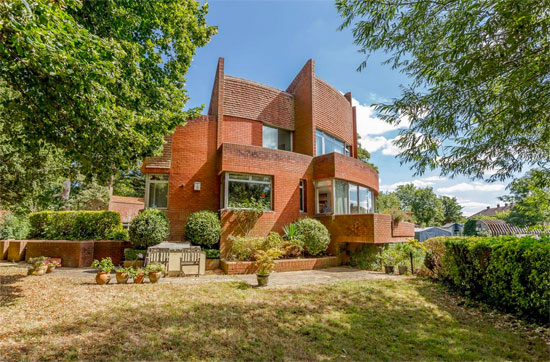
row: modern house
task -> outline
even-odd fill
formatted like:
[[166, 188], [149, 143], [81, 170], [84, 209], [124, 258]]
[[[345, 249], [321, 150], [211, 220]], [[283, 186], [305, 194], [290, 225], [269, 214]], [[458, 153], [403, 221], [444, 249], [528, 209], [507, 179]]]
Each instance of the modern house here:
[[390, 215], [375, 214], [375, 202], [379, 188], [379, 177], [377, 171], [357, 158], [356, 114], [351, 102], [351, 93], [343, 94], [315, 75], [313, 60], [309, 60], [286, 89], [282, 90], [224, 74], [224, 58], [219, 58], [208, 113], [190, 121], [167, 137], [163, 155], [145, 160], [142, 170], [146, 175], [145, 207], [153, 207], [166, 210], [171, 226], [170, 240], [183, 240], [186, 219], [193, 212], [206, 209], [219, 211], [222, 222], [221, 255], [226, 256], [231, 246], [227, 236], [239, 233], [239, 223], [235, 209], [259, 206], [265, 210], [255, 221], [251, 233], [264, 236], [271, 231], [281, 232], [284, 225], [303, 217], [316, 217], [327, 226], [332, 236], [331, 252], [335, 254], [339, 243], [382, 243], [404, 241], [414, 236], [414, 225], [403, 222], [394, 225]]

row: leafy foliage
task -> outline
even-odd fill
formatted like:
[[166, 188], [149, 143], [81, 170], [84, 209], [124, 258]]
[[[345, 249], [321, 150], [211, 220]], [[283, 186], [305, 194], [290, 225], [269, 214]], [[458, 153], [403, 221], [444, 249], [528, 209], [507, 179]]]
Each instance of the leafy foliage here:
[[0, 240], [13, 239], [26, 239], [30, 229], [30, 225], [28, 220], [24, 217], [19, 217], [10, 212], [6, 212], [3, 216], [0, 216]]
[[401, 201], [395, 193], [391, 192], [380, 192], [376, 200], [377, 205], [377, 209], [379, 213], [387, 213], [386, 210], [395, 209], [401, 209], [402, 205], [401, 206]]
[[439, 225], [443, 221], [444, 213], [443, 204], [439, 197], [433, 192], [432, 188], [428, 187], [424, 188], [416, 188], [413, 184], [399, 185], [395, 192], [396, 196], [401, 200], [402, 208], [411, 212], [416, 224], [425, 225]]
[[318, 255], [326, 251], [330, 242], [330, 235], [327, 229], [320, 221], [309, 218], [302, 218], [295, 222], [296, 228], [296, 236], [303, 244], [304, 250], [310, 255]]
[[205, 46], [217, 29], [206, 24], [207, 5], [194, 0], [162, 1], [90, 0], [14, 0], [0, 2], [0, 127], [0, 161], [0, 190], [3, 196], [9, 189], [11, 202], [24, 198], [25, 193], [37, 186], [48, 187], [55, 178], [61, 176], [73, 178], [78, 172], [88, 179], [95, 177], [101, 185], [107, 182], [111, 177], [135, 168], [139, 161], [160, 151], [164, 142], [164, 137], [187, 119], [194, 118], [201, 109], [184, 110], [188, 97], [184, 88], [185, 76], [197, 47]]
[[463, 217], [462, 211], [462, 207], [457, 201], [456, 197], [440, 196], [439, 199], [441, 200], [443, 208], [443, 224], [459, 222]]
[[96, 268], [98, 268], [101, 272], [110, 273], [115, 267], [110, 257], [105, 258], [101, 259], [101, 261], [95, 260], [92, 262], [91, 267]]
[[[401, 96], [390, 103], [376, 105], [381, 117], [392, 125], [407, 119], [411, 126], [401, 132], [395, 146], [402, 148], [401, 161], [413, 163], [418, 175], [429, 169], [440, 169], [443, 174], [462, 174], [482, 179], [486, 170], [495, 170], [492, 180], [507, 178], [520, 171], [525, 164], [545, 166], [550, 163], [550, 115], [548, 109], [550, 62], [550, 40], [547, 35], [550, 28], [549, 2], [536, 0], [391, 1], [367, 0], [337, 0], [337, 9], [344, 20], [341, 28], [352, 27], [355, 44], [366, 54], [378, 51], [388, 54], [387, 62], [411, 79], [411, 85], [403, 88]], [[366, 60], [358, 68], [363, 69], [367, 66]]]
[[206, 210], [202, 210], [191, 214], [188, 218], [185, 227], [185, 235], [188, 240], [197, 245], [208, 247], [210, 247], [218, 243], [221, 233], [221, 223], [218, 214], [212, 211]]
[[361, 137], [358, 132], [357, 134], [357, 145], [358, 159], [365, 163], [369, 165], [373, 168], [378, 172], [378, 167], [369, 161], [371, 156], [370, 152], [362, 147], [361, 142], [360, 144]]
[[113, 232], [122, 232], [122, 225], [119, 212], [109, 211], [44, 211], [35, 213], [29, 214], [30, 230], [29, 237], [35, 239], [64, 240], [101, 240], [108, 239]]
[[229, 239], [231, 240], [232, 244], [230, 255], [232, 259], [241, 260], [253, 260], [257, 251], [262, 249], [265, 241], [265, 237], [255, 236], [230, 236]]
[[142, 198], [145, 194], [145, 177], [138, 167], [136, 169], [125, 172], [117, 176], [114, 182], [113, 193], [114, 195], [123, 196], [134, 197], [138, 197]]
[[147, 209], [138, 214], [132, 221], [129, 228], [129, 232], [130, 240], [135, 248], [140, 249], [146, 249], [150, 246], [157, 244], [167, 239], [169, 235], [169, 221], [164, 212], [156, 209]]
[[147, 253], [147, 249], [135, 249], [128, 248], [124, 249], [124, 260], [129, 261], [144, 260]]
[[257, 274], [262, 275], [266, 275], [270, 273], [274, 270], [275, 266], [274, 260], [278, 258], [282, 255], [280, 249], [273, 248], [265, 251], [261, 250], [257, 251], [255, 255], [257, 268], [258, 266]]
[[220, 250], [218, 249], [203, 249], [204, 253], [205, 252], [207, 260], [208, 259], [219, 259], [220, 257]]

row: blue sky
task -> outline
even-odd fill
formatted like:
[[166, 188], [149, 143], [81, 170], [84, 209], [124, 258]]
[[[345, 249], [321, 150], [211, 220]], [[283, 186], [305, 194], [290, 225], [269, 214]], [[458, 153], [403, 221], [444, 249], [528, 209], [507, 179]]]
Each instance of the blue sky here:
[[225, 74], [246, 78], [284, 90], [308, 59], [314, 58], [316, 74], [342, 92], [351, 91], [358, 109], [358, 130], [362, 137], [362, 145], [372, 153], [371, 161], [379, 167], [381, 191], [393, 190], [397, 185], [412, 182], [419, 186], [431, 186], [437, 194], [455, 196], [464, 207], [464, 214], [469, 215], [488, 206], [497, 206], [498, 197], [506, 193], [504, 183], [473, 182], [464, 177], [448, 178], [441, 177], [438, 172], [431, 172], [416, 178], [408, 165], [401, 165], [396, 156], [399, 150], [390, 143], [398, 134], [398, 130], [377, 119], [370, 104], [391, 99], [400, 95], [400, 85], [408, 84], [408, 79], [397, 71], [380, 63], [386, 58], [381, 54], [372, 55], [367, 66], [362, 72], [355, 71], [365, 55], [358, 53], [350, 30], [337, 31], [341, 21], [336, 11], [333, 1], [320, 1], [211, 0], [207, 22], [218, 27], [219, 32], [208, 45], [198, 50], [188, 74], [186, 87], [190, 97], [189, 108], [209, 103], [218, 57], [225, 57]]

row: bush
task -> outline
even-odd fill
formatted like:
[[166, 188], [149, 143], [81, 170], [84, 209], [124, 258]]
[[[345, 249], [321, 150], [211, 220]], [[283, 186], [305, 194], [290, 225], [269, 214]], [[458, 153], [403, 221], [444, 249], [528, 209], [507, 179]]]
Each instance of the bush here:
[[97, 240], [108, 239], [109, 235], [122, 231], [122, 225], [119, 212], [111, 211], [45, 211], [29, 214], [29, 220], [31, 228], [30, 238], [38, 239], [61, 240]]
[[124, 248], [124, 260], [127, 261], [144, 260], [147, 252], [147, 250], [135, 249], [126, 248], [125, 250]]
[[330, 235], [326, 227], [322, 223], [317, 220], [309, 218], [304, 218], [295, 222], [296, 228], [296, 236], [303, 243], [304, 249], [309, 255], [318, 255], [327, 250], [330, 242]]
[[262, 246], [262, 250], [266, 251], [270, 249], [282, 249], [283, 247], [284, 242], [285, 242], [281, 236], [281, 235], [275, 232], [270, 232], [266, 238], [265, 239]]
[[11, 239], [18, 239], [16, 240], [26, 239], [28, 235], [30, 230], [30, 226], [29, 222], [26, 218], [22, 217], [18, 217], [8, 211], [0, 220], [0, 240]]
[[445, 246], [443, 243], [448, 237], [436, 237], [425, 240], [423, 244], [426, 251], [425, 253], [424, 264], [427, 270], [427, 275], [434, 278], [443, 280], [448, 278], [448, 273], [443, 262], [445, 251]]
[[254, 260], [255, 255], [257, 250], [262, 250], [262, 246], [264, 245], [265, 239], [264, 237], [255, 237], [239, 236], [237, 237], [233, 236], [229, 237], [233, 244], [232, 245], [231, 252], [230, 254], [232, 259], [243, 260]]
[[130, 226], [129, 231], [130, 240], [135, 248], [140, 249], [146, 249], [150, 246], [157, 244], [167, 239], [169, 235], [169, 222], [167, 216], [162, 211], [155, 209], [147, 209], [144, 211], [139, 213], [133, 220]]
[[108, 240], [129, 241], [129, 235], [127, 230], [123, 230], [121, 231], [117, 231], [113, 232], [106, 236]]
[[492, 238], [464, 237], [449, 238], [443, 241], [445, 250], [441, 263], [448, 273], [445, 280], [455, 288], [465, 294], [494, 305], [500, 309], [547, 323], [550, 306], [550, 236], [546, 235], [538, 239], [534, 237], [496, 237]]
[[205, 252], [207, 260], [208, 259], [219, 259], [220, 257], [220, 250], [218, 249], [203, 249], [204, 253]]
[[221, 223], [218, 214], [212, 211], [207, 210], [203, 210], [191, 214], [188, 218], [185, 227], [185, 232], [186, 238], [194, 244], [206, 247], [210, 247], [218, 243], [221, 233]]
[[380, 270], [380, 263], [379, 256], [380, 252], [384, 249], [384, 245], [370, 245], [366, 244], [358, 247], [354, 250], [349, 252], [350, 261], [349, 265], [357, 268], [367, 270]]

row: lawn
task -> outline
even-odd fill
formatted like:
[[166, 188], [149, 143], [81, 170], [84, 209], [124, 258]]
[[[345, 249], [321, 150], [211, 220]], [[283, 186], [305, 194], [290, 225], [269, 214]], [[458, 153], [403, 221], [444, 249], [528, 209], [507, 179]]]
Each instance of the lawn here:
[[24, 277], [24, 269], [0, 267], [0, 360], [280, 360], [481, 360], [546, 360], [548, 356], [548, 330], [540, 328], [536, 330], [502, 314], [464, 305], [456, 298], [430, 282], [416, 279], [358, 281], [272, 289], [255, 289], [243, 283], [229, 282], [191, 284], [93, 285], [93, 274], [88, 284], [82, 278], [40, 277]]

